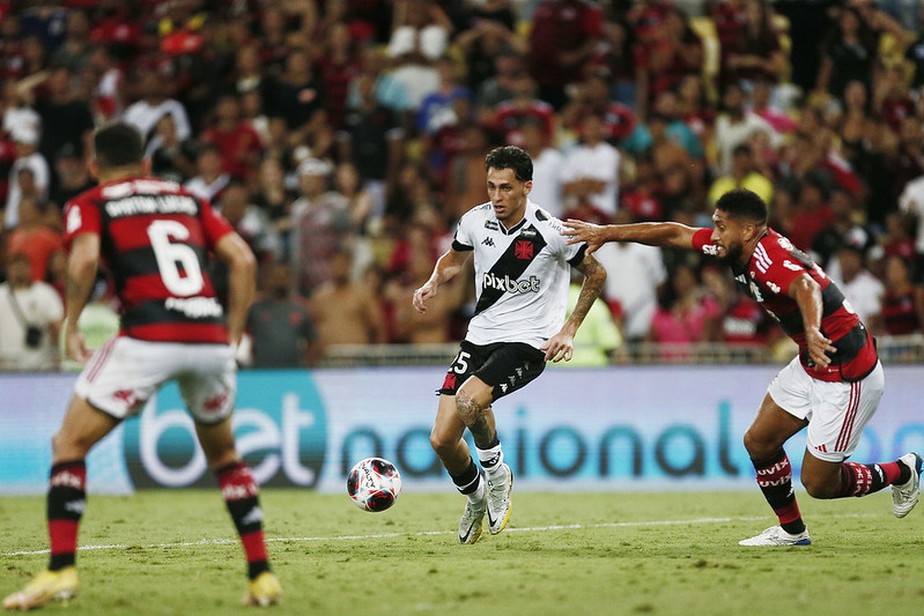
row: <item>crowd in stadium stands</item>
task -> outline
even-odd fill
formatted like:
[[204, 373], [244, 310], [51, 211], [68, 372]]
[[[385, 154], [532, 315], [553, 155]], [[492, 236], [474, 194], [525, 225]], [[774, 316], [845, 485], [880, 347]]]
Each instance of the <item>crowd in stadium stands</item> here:
[[[65, 281], [61, 212], [67, 200], [94, 184], [84, 165], [93, 127], [121, 118], [142, 131], [154, 172], [210, 200], [251, 244], [261, 263], [260, 296], [250, 315], [250, 346], [241, 357], [255, 366], [313, 365], [336, 344], [449, 342], [459, 338], [472, 308], [472, 285], [462, 277], [442, 292], [426, 315], [410, 310], [410, 296], [448, 245], [460, 214], [486, 199], [483, 155], [497, 144], [520, 144], [536, 162], [531, 199], [556, 216], [602, 222], [670, 219], [708, 227], [714, 200], [733, 187], [748, 187], [770, 203], [771, 224], [824, 266], [877, 336], [921, 333], [924, 319], [924, 44], [924, 11], [911, 1], [624, 0], [140, 0], [0, 1], [2, 272], [0, 291], [0, 369], [56, 368], [55, 347]], [[619, 331], [605, 335], [608, 354], [623, 340], [680, 344], [702, 341], [772, 345], [777, 331], [719, 268], [687, 256], [638, 245], [606, 245], [596, 254], [610, 272], [604, 300]], [[117, 327], [106, 286], [101, 280], [85, 327], [96, 345]]]

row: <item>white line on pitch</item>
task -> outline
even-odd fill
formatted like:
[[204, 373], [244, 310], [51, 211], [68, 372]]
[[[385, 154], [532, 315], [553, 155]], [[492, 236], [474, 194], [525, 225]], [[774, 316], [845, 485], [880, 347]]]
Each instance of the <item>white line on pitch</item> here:
[[[746, 522], [764, 520], [767, 516], [753, 516], [749, 517], [713, 517], [676, 520], [646, 521], [556, 525], [525, 527], [508, 527], [505, 532], [510, 533], [533, 532], [549, 532], [563, 530], [575, 530], [599, 528], [620, 528], [670, 526], [691, 524], [698, 525], [737, 522]], [[454, 534], [454, 531], [442, 531], [433, 530], [408, 533], [385, 533], [358, 535], [346, 535], [310, 537], [267, 537], [266, 542], [281, 543], [293, 542], [346, 541], [398, 538], [402, 537], [446, 535]], [[203, 539], [196, 541], [176, 542], [135, 546], [124, 544], [109, 544], [80, 546], [78, 551], [109, 550], [125, 550], [130, 548], [157, 549], [211, 545], [237, 544], [239, 539]], [[49, 549], [9, 552], [3, 555], [9, 557], [49, 554]], [[848, 518], [869, 517], [862, 514], [841, 514], [826, 517]]]

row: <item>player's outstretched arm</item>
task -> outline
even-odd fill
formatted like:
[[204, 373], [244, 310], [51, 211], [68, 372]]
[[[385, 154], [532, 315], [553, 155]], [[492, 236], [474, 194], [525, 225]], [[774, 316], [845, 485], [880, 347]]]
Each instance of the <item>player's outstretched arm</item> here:
[[594, 302], [603, 291], [607, 275], [604, 267], [591, 255], [585, 253], [583, 260], [576, 268], [584, 275], [582, 286], [574, 308], [559, 332], [550, 338], [545, 347], [545, 360], [556, 362], [563, 360], [570, 361], [573, 355], [573, 338]]
[[439, 285], [455, 276], [463, 267], [470, 253], [456, 250], [451, 248], [439, 258], [429, 279], [413, 293], [412, 303], [415, 309], [421, 313], [426, 312], [426, 302], [437, 294]]
[[255, 294], [256, 259], [246, 241], [234, 231], [223, 236], [216, 245], [216, 254], [229, 265], [228, 279], [229, 285], [227, 320], [230, 340], [233, 345], [237, 345], [240, 341], [245, 328], [247, 315]]
[[583, 242], [587, 243], [587, 254], [591, 254], [606, 242], [635, 242], [652, 246], [688, 249], [693, 249], [693, 236], [699, 229], [675, 222], [651, 222], [624, 224], [598, 225], [574, 219], [569, 219], [563, 223], [566, 229], [561, 233], [568, 238], [568, 243], [573, 244]]

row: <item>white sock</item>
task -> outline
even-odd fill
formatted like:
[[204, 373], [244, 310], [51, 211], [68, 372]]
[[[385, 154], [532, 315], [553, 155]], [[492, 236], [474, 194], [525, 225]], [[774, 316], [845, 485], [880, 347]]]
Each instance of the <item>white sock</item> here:
[[485, 481], [484, 481], [481, 473], [479, 472], [477, 482], [478, 480], [477, 487], [474, 492], [465, 495], [470, 503], [475, 504], [479, 503], [484, 500], [485, 494]]
[[504, 458], [500, 443], [491, 448], [484, 450], [476, 447], [477, 454], [482, 467], [489, 476], [493, 477], [502, 472]]

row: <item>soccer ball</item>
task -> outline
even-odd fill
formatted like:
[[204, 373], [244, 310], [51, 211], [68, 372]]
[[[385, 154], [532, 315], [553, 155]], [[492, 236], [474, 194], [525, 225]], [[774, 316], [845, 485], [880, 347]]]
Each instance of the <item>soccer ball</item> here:
[[395, 465], [384, 459], [376, 457], [372, 457], [361, 460], [350, 471], [347, 478], [347, 491], [354, 504], [362, 510], [372, 512], [379, 512], [384, 511], [392, 506], [396, 500], [401, 490], [401, 480], [400, 475]]

